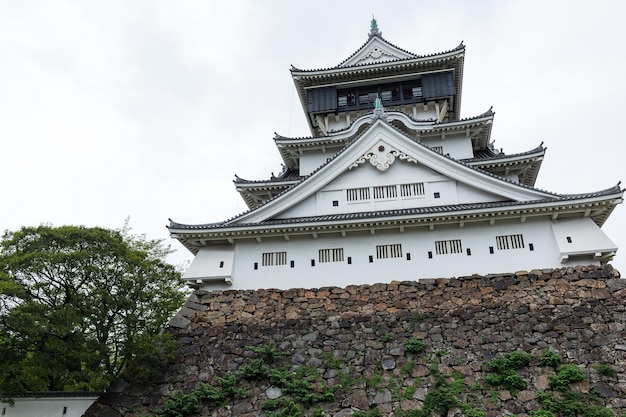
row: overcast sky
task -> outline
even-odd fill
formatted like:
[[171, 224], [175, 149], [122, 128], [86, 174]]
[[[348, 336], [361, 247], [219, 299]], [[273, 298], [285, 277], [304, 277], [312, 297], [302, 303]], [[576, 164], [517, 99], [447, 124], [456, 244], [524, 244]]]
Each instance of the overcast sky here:
[[[207, 1], [109, 0], [105, 1], [5, 0], [0, 2], [0, 231], [47, 223], [121, 228], [128, 216], [133, 232], [152, 238], [169, 240], [168, 218], [188, 224], [222, 221], [247, 209], [232, 184], [235, 174], [247, 179], [263, 179], [281, 171], [281, 160], [273, 141], [274, 131], [286, 136], [310, 136], [289, 72], [290, 64], [303, 69], [334, 67], [365, 43], [373, 14], [386, 40], [413, 53], [426, 54], [452, 49], [462, 41], [467, 45], [463, 89], [462, 118], [475, 116], [492, 107], [496, 113], [491, 139], [507, 153], [527, 151], [544, 142], [548, 149], [536, 187], [561, 194], [602, 190], [626, 179], [623, 156], [625, 145], [623, 98], [626, 94], [626, 1], [463, 1], [430, 2], [406, 1]], [[603, 230], [622, 248], [613, 264], [626, 273], [626, 206], [618, 206]], [[178, 264], [192, 257], [177, 241], [170, 241], [177, 251], [171, 260]]]

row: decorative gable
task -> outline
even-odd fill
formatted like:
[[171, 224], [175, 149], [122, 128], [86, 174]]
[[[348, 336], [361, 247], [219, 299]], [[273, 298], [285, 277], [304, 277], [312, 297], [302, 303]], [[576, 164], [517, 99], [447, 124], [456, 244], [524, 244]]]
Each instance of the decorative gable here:
[[342, 68], [360, 65], [381, 63], [414, 58], [417, 56], [394, 46], [378, 36], [372, 36], [366, 44], [345, 61], [338, 66]]
[[[470, 167], [437, 152], [407, 136], [394, 128], [382, 118], [377, 118], [357, 140], [349, 144], [333, 158], [308, 177], [271, 201], [234, 219], [228, 223], [237, 224], [291, 218], [363, 211], [357, 207], [347, 207], [348, 190], [370, 187], [391, 187], [381, 191], [371, 188], [372, 196], [379, 191], [380, 201], [395, 202], [387, 204], [376, 204], [364, 210], [370, 210], [376, 206], [387, 211], [410, 207], [427, 207], [484, 202], [507, 201], [526, 201], [556, 197], [552, 194], [521, 186]], [[425, 186], [427, 199], [409, 204], [391, 197], [399, 194], [403, 186], [420, 188]], [[362, 170], [361, 166], [370, 166], [376, 169]]]

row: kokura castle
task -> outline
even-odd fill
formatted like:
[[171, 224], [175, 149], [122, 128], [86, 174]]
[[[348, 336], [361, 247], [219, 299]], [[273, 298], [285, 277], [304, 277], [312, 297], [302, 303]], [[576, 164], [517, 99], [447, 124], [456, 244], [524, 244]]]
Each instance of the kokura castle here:
[[606, 263], [613, 258], [618, 248], [600, 228], [624, 196], [619, 184], [612, 188], [579, 194], [561, 194], [534, 188], [545, 152], [543, 145], [515, 155], [494, 149], [490, 135], [495, 114], [490, 110], [472, 117], [460, 118], [465, 48], [462, 44], [448, 51], [417, 56], [385, 40], [373, 19], [369, 36], [364, 45], [337, 66], [321, 69], [290, 69], [312, 135], [308, 137], [273, 137], [285, 167], [279, 175], [261, 180], [235, 179], [235, 186], [250, 210], [223, 222], [195, 225], [170, 222], [169, 232], [196, 256], [183, 277], [191, 287], [209, 290], [341, 286], [403, 280], [510, 272], [527, 269]]

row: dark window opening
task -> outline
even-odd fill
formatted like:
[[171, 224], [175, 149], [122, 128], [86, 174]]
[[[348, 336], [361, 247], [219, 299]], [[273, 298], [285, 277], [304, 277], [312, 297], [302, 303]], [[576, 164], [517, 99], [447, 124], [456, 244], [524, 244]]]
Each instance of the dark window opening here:
[[332, 205], [334, 206], [332, 207], [337, 207], [339, 204], [338, 200], [333, 200]]
[[572, 238], [569, 236], [567, 236], [566, 240], [567, 238], [567, 243], [572, 243]]
[[410, 253], [406, 253], [406, 257], [407, 261], [410, 261], [411, 259], [411, 255]]
[[352, 259], [351, 257], [347, 257], [347, 262], [348, 264], [352, 264]]
[[373, 257], [371, 254], [369, 257], [369, 263], [373, 263]]
[[529, 243], [529, 249], [530, 251], [534, 251], [534, 245], [533, 243]]
[[223, 268], [224, 266], [224, 261], [220, 261], [219, 268]]
[[471, 250], [470, 248], [466, 248], [466, 252], [467, 256], [471, 256]]
[[255, 262], [254, 265], [254, 270], [258, 270], [258, 262]]
[[315, 260], [313, 259], [311, 259], [311, 266], [314, 267], [315, 265]]
[[432, 251], [428, 251], [428, 258], [431, 259], [433, 258], [433, 254]]
[[490, 254], [494, 254], [494, 247], [492, 246], [489, 247], [489, 252]]
[[440, 198], [440, 194], [439, 192], [435, 192], [434, 194], [434, 198]]
[[290, 263], [290, 267], [293, 268], [295, 267], [295, 261], [291, 260]]

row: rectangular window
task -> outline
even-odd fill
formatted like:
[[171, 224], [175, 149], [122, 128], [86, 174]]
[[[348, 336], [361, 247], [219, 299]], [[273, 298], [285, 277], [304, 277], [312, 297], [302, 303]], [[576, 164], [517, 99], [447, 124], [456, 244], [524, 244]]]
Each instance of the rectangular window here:
[[522, 234], [517, 234], [515, 235], [510, 235], [496, 236], [497, 249], [500, 250], [519, 249], [524, 248], [524, 243]]
[[381, 199], [396, 198], [397, 196], [397, 188], [394, 184], [390, 186], [378, 186], [373, 188], [373, 191], [374, 199]]
[[376, 246], [376, 253], [377, 259], [391, 258], [395, 258], [402, 257], [402, 249], [401, 244], [392, 244], [388, 245], [380, 245]]
[[344, 258], [344, 253], [343, 248], [335, 248], [331, 249], [319, 249], [319, 263], [328, 262], [343, 262]]
[[415, 183], [413, 184], [400, 184], [400, 193], [401, 197], [407, 197], [424, 196], [424, 183]]
[[347, 200], [348, 202], [369, 200], [370, 198], [370, 190], [367, 186], [363, 188], [347, 189]]
[[287, 261], [286, 252], [271, 252], [267, 253], [262, 253], [262, 266], [267, 266], [286, 265]]
[[436, 254], [441, 255], [443, 254], [462, 253], [462, 248], [461, 239], [455, 240], [435, 241]]

